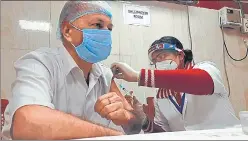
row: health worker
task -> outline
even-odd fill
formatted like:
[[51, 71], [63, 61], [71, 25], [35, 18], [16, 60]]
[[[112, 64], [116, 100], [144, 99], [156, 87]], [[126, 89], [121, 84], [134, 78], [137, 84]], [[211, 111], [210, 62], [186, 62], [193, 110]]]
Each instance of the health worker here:
[[139, 112], [143, 120], [142, 123], [142, 129], [147, 132], [153, 132], [195, 130], [223, 128], [233, 126], [239, 124], [239, 120], [236, 116], [232, 106], [229, 100], [228, 95], [222, 80], [220, 71], [213, 62], [207, 61], [200, 62], [195, 64], [193, 60], [193, 55], [191, 50], [185, 50], [181, 42], [174, 37], [169, 36], [165, 36], [153, 42], [148, 51], [148, 56], [150, 60], [154, 65], [156, 69], [155, 70], [147, 69], [141, 69], [140, 71], [136, 71], [125, 63], [119, 62], [112, 64], [112, 69], [118, 70], [114, 77], [125, 80], [129, 82], [138, 82], [138, 86], [141, 86], [153, 88], [158, 88], [155, 100], [153, 105], [155, 109], [154, 118], [150, 118], [144, 114], [142, 106], [134, 96], [134, 103], [133, 107]]

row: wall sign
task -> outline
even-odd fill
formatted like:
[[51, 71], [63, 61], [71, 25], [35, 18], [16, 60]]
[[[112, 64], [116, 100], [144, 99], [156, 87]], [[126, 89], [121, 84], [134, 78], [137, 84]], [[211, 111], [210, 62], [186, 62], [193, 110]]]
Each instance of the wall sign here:
[[150, 9], [148, 7], [144, 6], [138, 6], [126, 4], [123, 4], [123, 12], [124, 20], [124, 24], [139, 25], [146, 26], [150, 26]]

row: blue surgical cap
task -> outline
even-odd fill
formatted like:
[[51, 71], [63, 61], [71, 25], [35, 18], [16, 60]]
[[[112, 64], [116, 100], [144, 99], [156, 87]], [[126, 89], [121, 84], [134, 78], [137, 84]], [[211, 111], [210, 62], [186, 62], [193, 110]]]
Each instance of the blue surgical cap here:
[[59, 20], [59, 24], [57, 30], [57, 38], [61, 39], [62, 36], [61, 31], [61, 26], [64, 21], [72, 22], [81, 17], [88, 14], [93, 14], [95, 13], [104, 14], [109, 17], [112, 18], [112, 15], [111, 8], [107, 2], [105, 1], [70, 1], [66, 2], [61, 12]]

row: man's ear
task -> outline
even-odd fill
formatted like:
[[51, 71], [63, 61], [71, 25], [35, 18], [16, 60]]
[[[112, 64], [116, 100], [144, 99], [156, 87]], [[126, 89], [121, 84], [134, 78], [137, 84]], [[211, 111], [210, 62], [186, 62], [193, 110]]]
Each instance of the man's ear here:
[[72, 31], [72, 26], [68, 23], [70, 22], [63, 22], [61, 28], [61, 33], [63, 37], [63, 38], [70, 42], [72, 42], [72, 35], [71, 37]]

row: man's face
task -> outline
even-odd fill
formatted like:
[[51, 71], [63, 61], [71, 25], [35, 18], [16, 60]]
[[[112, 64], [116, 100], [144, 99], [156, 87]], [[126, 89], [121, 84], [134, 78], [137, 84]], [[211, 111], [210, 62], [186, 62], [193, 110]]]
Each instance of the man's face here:
[[65, 40], [69, 41], [70, 42], [74, 45], [77, 46], [82, 43], [83, 39], [83, 35], [82, 32], [76, 29], [71, 25], [73, 25], [78, 28], [82, 30], [83, 29], [96, 29], [109, 30], [111, 31], [113, 27], [113, 25], [111, 19], [107, 16], [103, 14], [90, 14], [81, 17], [77, 19], [73, 22], [71, 24], [68, 22], [64, 22], [62, 25], [62, 34]]

